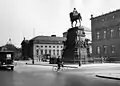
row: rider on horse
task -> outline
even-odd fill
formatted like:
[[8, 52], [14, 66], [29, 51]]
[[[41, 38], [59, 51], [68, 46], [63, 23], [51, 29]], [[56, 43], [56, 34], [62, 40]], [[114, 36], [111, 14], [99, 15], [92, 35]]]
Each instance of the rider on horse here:
[[78, 12], [75, 7], [73, 10], [73, 16], [77, 16], [78, 14]]
[[73, 22], [75, 21], [76, 22], [75, 26], [76, 28], [77, 22], [78, 19], [80, 24], [79, 26], [81, 26], [81, 22], [82, 18], [80, 14], [80, 13], [77, 12], [76, 8], [74, 8], [72, 13], [71, 11], [70, 14], [70, 18], [72, 28], [73, 26]]

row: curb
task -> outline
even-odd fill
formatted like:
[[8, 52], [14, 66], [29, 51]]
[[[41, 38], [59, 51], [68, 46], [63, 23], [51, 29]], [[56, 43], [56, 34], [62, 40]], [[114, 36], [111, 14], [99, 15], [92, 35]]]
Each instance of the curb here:
[[73, 68], [77, 68], [79, 67], [67, 66], [63, 66], [66, 67]]
[[96, 75], [96, 77], [105, 78], [111, 79], [120, 80], [120, 78], [107, 76], [101, 75]]
[[[47, 64], [49, 65], [45, 64], [34, 64], [24, 63], [27, 65], [37, 65], [48, 66], [55, 66], [55, 64]], [[74, 68], [78, 68], [79, 67], [67, 66], [65, 65], [64, 67]]]
[[40, 64], [32, 64], [26, 63], [26, 65], [37, 65], [48, 66], [54, 66], [56, 65], [52, 65]]

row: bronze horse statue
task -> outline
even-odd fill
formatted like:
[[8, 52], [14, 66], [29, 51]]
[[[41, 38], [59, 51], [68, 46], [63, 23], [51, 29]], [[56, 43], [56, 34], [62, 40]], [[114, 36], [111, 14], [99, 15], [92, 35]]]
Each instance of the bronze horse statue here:
[[73, 15], [73, 12], [71, 12], [70, 15], [71, 26], [73, 27], [73, 22], [75, 21], [76, 22], [75, 26], [76, 28], [77, 23], [77, 21], [78, 19], [81, 27], [81, 22], [82, 18], [79, 12], [78, 15]]

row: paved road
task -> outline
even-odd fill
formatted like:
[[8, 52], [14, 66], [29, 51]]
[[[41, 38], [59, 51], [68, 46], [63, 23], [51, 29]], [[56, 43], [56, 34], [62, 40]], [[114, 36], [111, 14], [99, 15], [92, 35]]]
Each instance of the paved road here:
[[109, 79], [96, 77], [95, 75], [99, 73], [107, 73], [105, 72], [113, 73], [120, 70], [120, 67], [112, 66], [109, 67], [105, 66], [99, 66], [89, 67], [89, 66], [73, 69], [74, 68], [70, 68], [64, 71], [60, 72], [53, 72], [52, 70], [52, 66], [48, 66], [34, 65], [17, 65], [14, 71], [4, 70], [6, 69], [0, 69], [0, 86], [108, 86], [120, 86], [120, 81], [118, 80]]

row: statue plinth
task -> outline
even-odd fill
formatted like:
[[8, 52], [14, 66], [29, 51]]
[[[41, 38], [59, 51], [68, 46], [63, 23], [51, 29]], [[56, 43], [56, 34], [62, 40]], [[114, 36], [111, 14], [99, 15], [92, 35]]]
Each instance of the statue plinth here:
[[74, 46], [76, 46], [75, 41], [76, 43], [76, 32], [77, 32], [79, 28], [77, 27], [72, 27], [74, 28], [69, 28], [67, 32], [67, 36], [66, 45], [64, 46], [65, 48], [63, 52], [63, 61], [66, 63], [78, 63], [79, 61], [77, 54], [75, 52], [76, 47]]
[[[85, 49], [81, 49], [80, 48], [81, 46], [81, 37], [85, 37], [85, 34], [83, 34], [84, 30], [84, 28], [80, 26], [78, 27], [69, 28], [67, 31], [67, 39], [65, 44], [67, 45], [64, 46], [63, 57], [63, 61], [66, 63], [79, 63], [80, 61], [81, 55], [84, 55], [82, 54], [80, 53], [84, 50], [84, 54], [85, 54]], [[79, 44], [76, 43], [80, 42]]]

